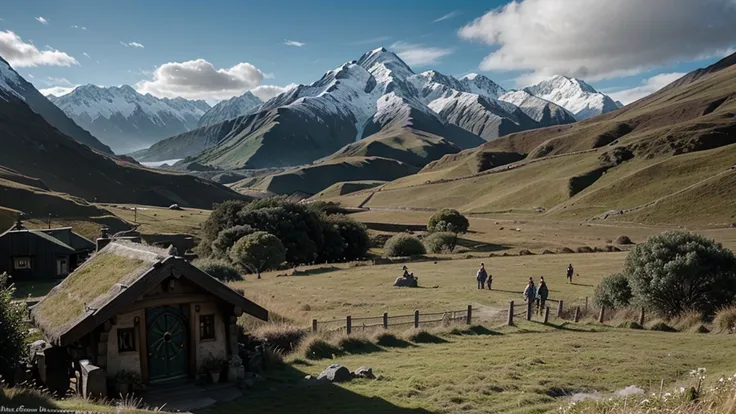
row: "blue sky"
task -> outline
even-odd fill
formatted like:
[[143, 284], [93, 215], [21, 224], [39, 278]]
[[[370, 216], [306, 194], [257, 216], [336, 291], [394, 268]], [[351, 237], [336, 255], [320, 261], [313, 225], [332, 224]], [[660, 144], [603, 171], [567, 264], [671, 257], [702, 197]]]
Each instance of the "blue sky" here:
[[[151, 1], [29, 0], [16, 3], [0, 12], [0, 54], [40, 89], [91, 83], [106, 86], [128, 84], [157, 95], [183, 95], [190, 98], [221, 99], [263, 85], [283, 86], [316, 81], [324, 72], [381, 45], [400, 53], [417, 72], [430, 69], [457, 76], [470, 72], [484, 73], [506, 88], [518, 87], [557, 73], [581, 77], [598, 89], [630, 98], [645, 93], [684, 72], [712, 63], [735, 46], [735, 0], [662, 0], [618, 0], [608, 11], [599, 0], [528, 0], [503, 8], [507, 1], [473, 1], [459, 2], [424, 0], [353, 2], [327, 0], [303, 1]], [[160, 67], [178, 71], [180, 62], [198, 62], [185, 67], [203, 73], [211, 69], [215, 78], [186, 79], [199, 85], [168, 84]]]

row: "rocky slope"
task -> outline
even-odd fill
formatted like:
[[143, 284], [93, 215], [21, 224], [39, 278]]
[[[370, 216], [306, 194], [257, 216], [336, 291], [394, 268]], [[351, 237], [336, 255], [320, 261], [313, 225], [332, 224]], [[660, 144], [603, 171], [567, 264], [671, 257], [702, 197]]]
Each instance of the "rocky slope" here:
[[234, 97], [230, 99], [219, 102], [202, 115], [197, 124], [198, 127], [204, 127], [240, 117], [250, 113], [263, 103], [260, 99], [248, 91], [243, 95]]
[[524, 91], [539, 98], [553, 102], [573, 113], [577, 120], [582, 120], [619, 109], [620, 103], [616, 103], [608, 96], [597, 91], [591, 86], [579, 79], [562, 76], [556, 76], [552, 78], [531, 86], [524, 88]]

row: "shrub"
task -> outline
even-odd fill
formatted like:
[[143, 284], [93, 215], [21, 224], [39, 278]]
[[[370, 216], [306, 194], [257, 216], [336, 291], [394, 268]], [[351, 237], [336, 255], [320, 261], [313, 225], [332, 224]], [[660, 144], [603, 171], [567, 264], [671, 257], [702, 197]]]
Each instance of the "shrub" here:
[[336, 355], [340, 355], [340, 350], [336, 347], [323, 339], [316, 336], [308, 336], [302, 343], [300, 347], [300, 353], [306, 358], [312, 360], [325, 359], [329, 359]]
[[223, 230], [218, 234], [216, 238], [212, 243], [212, 253], [217, 257], [223, 258], [227, 257], [232, 246], [240, 239], [256, 231], [250, 225], [238, 225]]
[[428, 232], [442, 232], [465, 233], [467, 232], [469, 225], [467, 218], [454, 209], [443, 209], [431, 217], [427, 226]]
[[615, 240], [615, 244], [620, 245], [629, 245], [633, 244], [632, 240], [627, 236], [623, 235], [624, 236], [620, 236]]
[[720, 333], [736, 333], [736, 306], [731, 306], [729, 307], [725, 307], [717, 311], [713, 321], [713, 327], [715, 332]]
[[596, 307], [615, 308], [621, 308], [629, 305], [633, 296], [627, 278], [622, 274], [618, 273], [603, 278], [595, 290], [593, 299]]
[[266, 324], [254, 330], [253, 336], [264, 341], [272, 348], [282, 353], [289, 353], [293, 351], [307, 334], [305, 329], [285, 324]]
[[5, 382], [9, 382], [11, 385], [18, 367], [23, 361], [26, 354], [26, 348], [25, 344], [26, 332], [24, 328], [24, 322], [25, 306], [19, 302], [13, 302], [14, 287], [9, 281], [9, 277], [5, 272], [0, 277], [0, 376]]
[[313, 211], [320, 213], [323, 213], [327, 215], [339, 214], [344, 215], [349, 212], [339, 204], [331, 201], [316, 201], [308, 204], [308, 208]]
[[270, 269], [274, 268], [284, 262], [286, 253], [283, 245], [279, 239], [270, 233], [259, 231], [242, 238], [235, 243], [230, 252], [230, 256], [232, 260], [252, 272], [257, 273], [259, 280], [261, 277], [261, 272]]
[[219, 204], [215, 204], [212, 212], [202, 226], [202, 239], [198, 249], [201, 255], [206, 256], [211, 255], [211, 247], [212, 243], [223, 230], [243, 223], [239, 222], [238, 214], [247, 206], [247, 202], [239, 200], [230, 200]]
[[650, 237], [645, 242], [634, 247], [625, 260], [623, 273], [627, 277], [633, 294], [637, 301], [670, 317], [674, 317], [688, 310], [696, 311], [705, 315], [712, 315], [718, 308], [732, 304], [736, 295], [736, 258], [732, 251], [713, 241], [697, 234], [680, 231], [671, 231]]
[[435, 232], [424, 238], [423, 243], [427, 251], [433, 253], [452, 253], [457, 243], [457, 237], [456, 233], [448, 232]]
[[423, 244], [415, 237], [405, 233], [400, 233], [390, 238], [386, 243], [384, 247], [385, 254], [390, 257], [411, 256], [425, 254], [426, 252]]
[[364, 225], [346, 216], [338, 214], [334, 214], [323, 218], [327, 226], [337, 231], [343, 246], [341, 256], [335, 258], [335, 260], [343, 259], [350, 260], [365, 258], [370, 245], [370, 240], [367, 229]]
[[202, 259], [197, 259], [192, 262], [193, 265], [211, 276], [221, 281], [229, 281], [242, 280], [240, 273], [235, 266], [225, 260], [219, 259], [214, 259], [204, 258]]

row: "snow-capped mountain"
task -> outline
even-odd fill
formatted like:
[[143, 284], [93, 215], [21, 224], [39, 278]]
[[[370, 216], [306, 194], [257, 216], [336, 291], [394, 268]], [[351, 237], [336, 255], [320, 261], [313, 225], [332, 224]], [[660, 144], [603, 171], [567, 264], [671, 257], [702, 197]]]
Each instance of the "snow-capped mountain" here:
[[561, 106], [533, 95], [524, 90], [518, 91], [510, 91], [503, 94], [497, 98], [501, 101], [509, 103], [518, 107], [527, 115], [536, 121], [542, 124], [547, 125], [563, 124], [575, 122], [576, 118], [571, 112]]
[[249, 91], [242, 95], [234, 97], [230, 99], [219, 102], [207, 111], [198, 121], [198, 127], [202, 127], [215, 124], [249, 114], [260, 105], [264, 102]]
[[112, 153], [111, 148], [103, 144], [87, 131], [78, 125], [45, 97], [31, 84], [18, 74], [5, 60], [0, 57], [0, 100], [8, 102], [19, 100], [28, 105], [32, 111], [42, 116], [44, 120], [66, 135], [91, 148], [106, 153]]
[[574, 114], [577, 120], [582, 120], [618, 109], [620, 106], [608, 96], [595, 90], [593, 87], [581, 80], [558, 75], [552, 78], [523, 89], [530, 94], [555, 103], [563, 107]]
[[[154, 149], [139, 155], [148, 160], [171, 155], [170, 149], [177, 148], [180, 156], [195, 155], [185, 151], [186, 142], [206, 142], [215, 145], [189, 160], [224, 168], [248, 168], [279, 167], [309, 163], [335, 153], [345, 156], [386, 156], [407, 162], [418, 167], [442, 155], [459, 151], [513, 132], [573, 121], [572, 117], [530, 117], [523, 108], [499, 99], [506, 91], [488, 78], [474, 73], [458, 79], [432, 70], [417, 74], [395, 54], [382, 48], [365, 53], [358, 61], [350, 61], [326, 73], [311, 85], [300, 85], [266, 102], [249, 115], [228, 122], [229, 132], [213, 125], [172, 138], [158, 148], [167, 148], [166, 155], [154, 153]], [[560, 113], [559, 106], [546, 102], [554, 107], [551, 113]], [[536, 98], [537, 105], [544, 100]]]
[[156, 98], [149, 94], [143, 95], [127, 85], [116, 87], [100, 87], [93, 85], [85, 85], [77, 88], [69, 94], [50, 98], [54, 103], [81, 126], [90, 131], [119, 153], [126, 153], [149, 146], [164, 138], [194, 129], [202, 115], [211, 108], [205, 101], [193, 101], [182, 98]]

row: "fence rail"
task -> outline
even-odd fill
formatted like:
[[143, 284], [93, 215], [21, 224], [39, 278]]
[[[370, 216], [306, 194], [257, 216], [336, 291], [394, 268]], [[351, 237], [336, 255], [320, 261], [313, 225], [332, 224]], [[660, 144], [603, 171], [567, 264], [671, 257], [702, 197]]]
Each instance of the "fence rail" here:
[[451, 310], [439, 312], [431, 312], [423, 313], [417, 310], [412, 314], [406, 314], [390, 316], [387, 312], [380, 316], [375, 316], [353, 317], [349, 315], [342, 320], [324, 320], [320, 321], [316, 319], [312, 319], [312, 331], [343, 331], [348, 334], [352, 333], [355, 329], [362, 330], [380, 328], [386, 329], [397, 326], [407, 326], [412, 325], [417, 328], [431, 324], [446, 323], [461, 321], [471, 325], [472, 317], [472, 305], [468, 305], [467, 309], [459, 310]]

